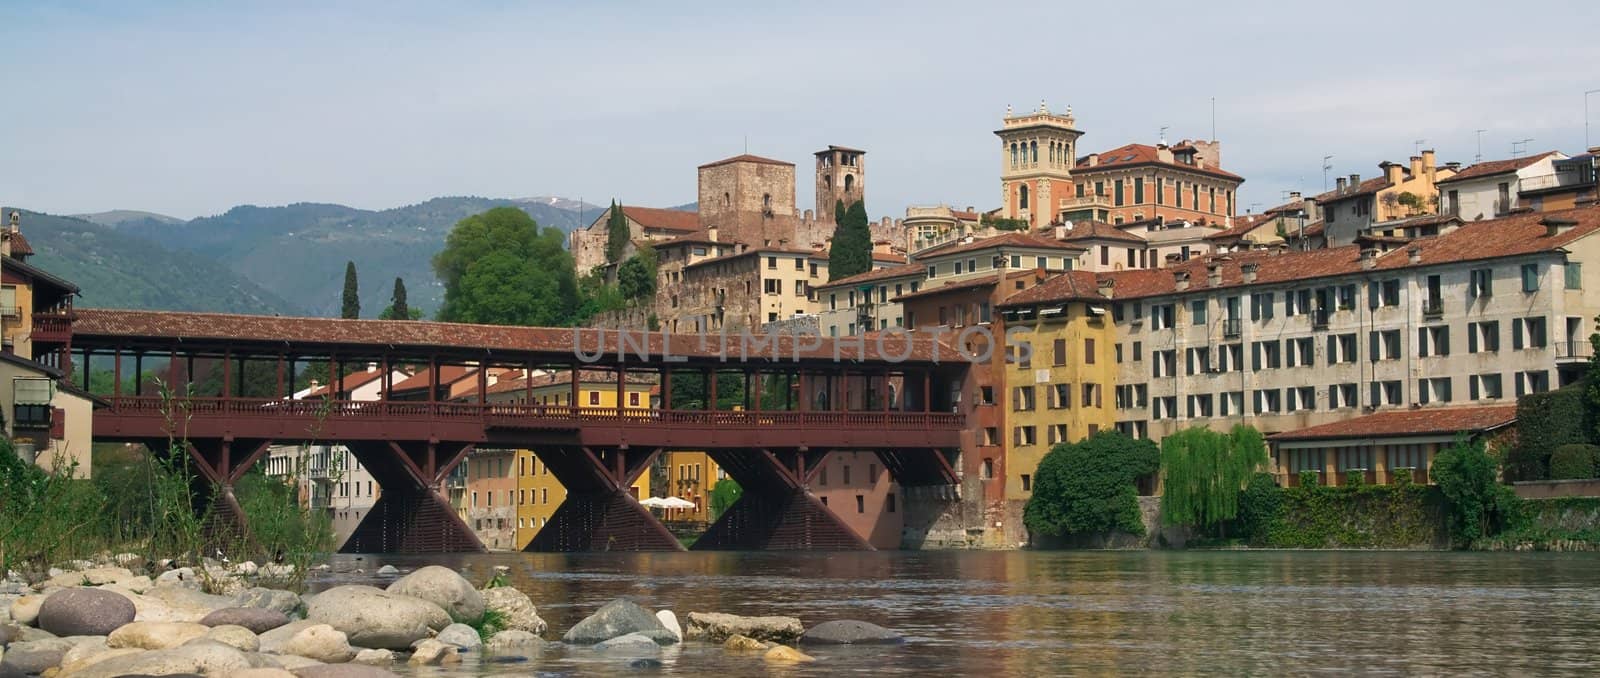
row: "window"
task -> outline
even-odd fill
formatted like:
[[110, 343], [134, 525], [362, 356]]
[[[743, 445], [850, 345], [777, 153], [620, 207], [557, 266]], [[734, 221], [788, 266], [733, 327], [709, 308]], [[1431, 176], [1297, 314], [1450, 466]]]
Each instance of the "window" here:
[[630, 407], [640, 407], [640, 394], [637, 392], [630, 392], [629, 394], [628, 403]]
[[1502, 377], [1499, 373], [1476, 374], [1469, 377], [1469, 399], [1474, 400], [1488, 400], [1499, 399], [1503, 397]]
[[1151, 306], [1152, 330], [1158, 330], [1170, 329], [1174, 326], [1175, 314], [1175, 308], [1173, 304], [1163, 304]]
[[1277, 389], [1259, 389], [1254, 392], [1254, 414], [1270, 414], [1282, 412], [1281, 392]]
[[926, 274], [928, 278], [932, 278], [936, 277], [937, 265], [928, 265]]
[[775, 269], [778, 267], [777, 264], [778, 259], [774, 256], [768, 256], [767, 259], [767, 269]]
[[1113, 181], [1114, 193], [1114, 204], [1121, 207], [1124, 203], [1124, 183], [1122, 179], [1118, 179]]
[[1315, 386], [1300, 386], [1287, 389], [1288, 396], [1287, 411], [1290, 412], [1315, 410]]
[[1103, 406], [1101, 385], [1086, 383], [1081, 385], [1082, 397], [1082, 407], [1086, 408], [1091, 407], [1099, 408]]
[[977, 271], [976, 258], [968, 258], [966, 265], [966, 269], [969, 273]]
[[994, 446], [999, 445], [998, 438], [998, 429], [994, 427], [985, 427], [983, 430], [983, 446]]
[[795, 281], [794, 291], [794, 295], [798, 297], [808, 297], [808, 292], [807, 290], [808, 286], [805, 280]]
[[1292, 290], [1285, 293], [1285, 301], [1286, 317], [1292, 317], [1299, 315], [1308, 313], [1312, 310], [1311, 305], [1311, 290]]
[[1033, 386], [1013, 387], [1013, 411], [1031, 411], [1035, 409], [1035, 392]]
[[1213, 416], [1213, 396], [1210, 394], [1193, 394], [1188, 396], [1187, 401], [1188, 417], [1192, 418]]
[[1547, 344], [1545, 317], [1531, 317], [1529, 318], [1515, 318], [1512, 322], [1513, 350], [1520, 350], [1526, 348], [1544, 348]]
[[1400, 329], [1369, 332], [1369, 360], [1375, 362], [1381, 360], [1398, 360], [1400, 356]]
[[1256, 322], [1272, 319], [1274, 313], [1275, 293], [1271, 292], [1263, 293], [1251, 293], [1251, 321]]
[[1134, 341], [1132, 344], [1132, 361], [1137, 362], [1142, 361], [1142, 341]]
[[1204, 299], [1191, 302], [1192, 325], [1205, 325], [1207, 322], [1207, 303]]
[[1051, 401], [1050, 406], [1056, 409], [1069, 408], [1071, 404], [1071, 384], [1055, 384], [1051, 386]]
[[1423, 446], [1418, 444], [1410, 445], [1391, 445], [1387, 447], [1388, 463], [1388, 469], [1393, 470], [1407, 469], [1413, 470], [1427, 467], [1426, 461], [1427, 453]]
[[1369, 284], [1369, 304], [1370, 308], [1395, 307], [1399, 305], [1399, 295], [1400, 287], [1398, 278], [1390, 280], [1376, 281]]
[[1219, 369], [1223, 372], [1235, 372], [1244, 370], [1243, 349], [1243, 344], [1236, 343], [1219, 346], [1218, 355]]
[[1036, 427], [1032, 426], [1019, 426], [1014, 428], [1014, 438], [1013, 442], [1015, 446], [1031, 446], [1036, 444]]
[[781, 294], [782, 281], [777, 279], [765, 279], [763, 283], [764, 292], [770, 295]]
[[805, 271], [805, 259], [797, 258], [792, 261], [794, 261], [794, 270], [799, 271]]
[[1356, 303], [1356, 295], [1357, 287], [1353, 284], [1349, 284], [1338, 287], [1337, 292], [1337, 308], [1340, 310], [1349, 310], [1354, 308]]
[[590, 391], [588, 394], [588, 404], [591, 406], [596, 406], [600, 405], [600, 393], [597, 391]]
[[1581, 263], [1569, 261], [1564, 266], [1565, 288], [1571, 290], [1575, 290], [1582, 289], [1582, 270]]
[[979, 387], [979, 405], [991, 405], [995, 404], [994, 393], [994, 387], [986, 385]]
[[864, 496], [859, 494], [855, 495], [857, 509], [858, 513], [864, 513]]
[[1096, 364], [1096, 348], [1095, 339], [1086, 337], [1084, 351], [1084, 364]]
[[1373, 468], [1373, 448], [1369, 446], [1340, 448], [1337, 455], [1337, 468], [1339, 472], [1363, 472]]
[[1331, 384], [1329, 390], [1328, 405], [1329, 409], [1352, 408], [1357, 406], [1356, 397], [1357, 385], [1353, 383]]
[[1418, 357], [1439, 356], [1449, 356], [1449, 326], [1428, 326], [1418, 328]]
[[[893, 493], [887, 493], [885, 501], [885, 511], [888, 513], [895, 513], [897, 509], [896, 495]], [[1027, 475], [1023, 475], [1025, 488], [1028, 484]]]
[[851, 467], [849, 465], [845, 465], [842, 469], [842, 483], [846, 485], [851, 484], [851, 475], [850, 471]]
[[1067, 361], [1066, 340], [1059, 337], [1052, 342], [1052, 365], [1057, 366], [1061, 366], [1065, 365]]
[[1047, 433], [1048, 444], [1053, 445], [1060, 443], [1067, 442], [1068, 438], [1066, 424], [1052, 424], [1048, 426]]
[[1373, 406], [1393, 406], [1401, 404], [1401, 382], [1397, 380], [1391, 381], [1376, 381], [1371, 383], [1371, 396], [1370, 401]]
[[1329, 335], [1327, 342], [1327, 353], [1329, 365], [1355, 362], [1356, 358], [1357, 338], [1355, 333]]
[[1175, 396], [1153, 398], [1152, 419], [1157, 420], [1177, 418], [1177, 400]]
[[1314, 365], [1314, 345], [1312, 337], [1305, 337], [1285, 340], [1287, 354], [1287, 367], [1305, 367]]
[[1487, 297], [1492, 296], [1492, 269], [1474, 269], [1469, 272], [1469, 288], [1468, 290], [1469, 298]]
[[1522, 290], [1525, 293], [1533, 293], [1538, 291], [1539, 287], [1539, 272], [1537, 263], [1522, 264], [1520, 271], [1521, 272]]
[[1221, 394], [1221, 414], [1223, 417], [1241, 415], [1244, 411], [1244, 394], [1241, 390], [1240, 391], [1226, 392]]
[[1256, 371], [1264, 369], [1275, 369], [1281, 367], [1281, 346], [1277, 340], [1254, 342], [1252, 352], [1252, 369]]
[[1120, 343], [1114, 344], [1115, 362], [1119, 364], [1124, 363], [1124, 346]]
[[1500, 347], [1500, 337], [1498, 321], [1483, 321], [1469, 323], [1467, 328], [1468, 332], [1468, 353], [1491, 352], [1497, 352]]
[[1187, 375], [1193, 375], [1207, 373], [1211, 371], [1210, 349], [1207, 347], [1194, 347], [1186, 349], [1186, 357]]
[[1152, 351], [1152, 376], [1156, 378], [1171, 377], [1176, 375], [1176, 349], [1171, 350], [1164, 350]]
[[1549, 379], [1548, 372], [1543, 370], [1516, 372], [1516, 396], [1520, 397], [1532, 393], [1541, 393], [1549, 390]]
[[1418, 388], [1418, 403], [1425, 404], [1436, 402], [1448, 402], [1452, 401], [1451, 392], [1451, 380], [1448, 376], [1419, 379]]

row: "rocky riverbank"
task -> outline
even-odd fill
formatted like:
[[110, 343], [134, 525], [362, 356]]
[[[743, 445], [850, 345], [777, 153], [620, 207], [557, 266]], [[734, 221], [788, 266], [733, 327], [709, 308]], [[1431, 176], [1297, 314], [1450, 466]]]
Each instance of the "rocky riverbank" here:
[[815, 661], [800, 648], [807, 645], [901, 643], [899, 634], [865, 622], [838, 619], [806, 629], [798, 618], [777, 616], [753, 617], [690, 611], [681, 620], [673, 610], [649, 610], [626, 598], [613, 599], [556, 638], [527, 595], [505, 584], [500, 571], [480, 588], [449, 567], [427, 566], [406, 573], [388, 566], [377, 572], [385, 587], [351, 584], [303, 595], [287, 589], [297, 574], [288, 566], [205, 562], [199, 568], [175, 567], [169, 562], [149, 563], [130, 553], [53, 567], [44, 580], [30, 582], [13, 572], [0, 582], [0, 677], [38, 675], [50, 678], [107, 678], [126, 675], [197, 675], [251, 678], [395, 676], [463, 662], [534, 664], [577, 652], [636, 668], [659, 666], [663, 653], [680, 644], [698, 644], [758, 663], [789, 665]]

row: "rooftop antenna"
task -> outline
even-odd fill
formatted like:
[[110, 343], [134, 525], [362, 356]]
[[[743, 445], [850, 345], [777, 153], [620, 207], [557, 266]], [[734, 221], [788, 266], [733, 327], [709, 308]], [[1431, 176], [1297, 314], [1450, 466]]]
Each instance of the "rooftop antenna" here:
[[743, 144], [744, 148], [743, 152], [748, 155], [748, 135], [746, 134], [743, 138]]
[[1473, 162], [1477, 163], [1482, 161], [1482, 134], [1487, 130], [1483, 129], [1477, 129], [1475, 132], [1477, 139], [1477, 153]]
[[1215, 96], [1211, 96], [1211, 140], [1215, 142], [1217, 138], [1216, 131], [1216, 100]]
[[1590, 131], [1589, 98], [1592, 94], [1600, 93], [1600, 89], [1592, 89], [1584, 92], [1584, 120], [1585, 142], [1585, 149], [1591, 148]]
[[1262, 204], [1259, 202], [1251, 202], [1247, 207], [1247, 214], [1254, 214], [1257, 207], [1258, 207]]
[[1323, 190], [1325, 193], [1328, 189], [1328, 176], [1333, 167], [1330, 160], [1335, 156], [1331, 155], [1324, 155], [1322, 167], [1323, 175]]
[[1166, 144], [1166, 140], [1165, 133], [1169, 128], [1169, 126], [1161, 126], [1159, 134], [1159, 142], [1162, 146]]
[[1413, 155], [1420, 155], [1421, 147], [1428, 141], [1425, 139], [1414, 140], [1414, 151]]
[[1535, 139], [1532, 138], [1526, 138], [1519, 141], [1513, 141], [1511, 145], [1512, 147], [1512, 158], [1517, 158], [1521, 154], [1527, 152], [1528, 144]]

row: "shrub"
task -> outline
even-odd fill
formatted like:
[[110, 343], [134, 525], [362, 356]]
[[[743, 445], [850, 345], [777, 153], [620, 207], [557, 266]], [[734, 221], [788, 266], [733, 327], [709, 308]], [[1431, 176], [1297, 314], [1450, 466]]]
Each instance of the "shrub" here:
[[1240, 491], [1246, 487], [1257, 470], [1266, 466], [1268, 460], [1264, 438], [1254, 428], [1239, 424], [1228, 435], [1202, 427], [1193, 427], [1165, 437], [1161, 444], [1161, 464], [1163, 479], [1162, 513], [1166, 524], [1205, 528], [1232, 520], [1237, 514]]
[[1549, 478], [1553, 480], [1584, 479], [1595, 478], [1600, 470], [1600, 447], [1592, 444], [1567, 444], [1556, 448], [1551, 454]]
[[1035, 472], [1033, 495], [1024, 509], [1024, 522], [1029, 530], [1043, 535], [1056, 536], [1106, 534], [1117, 531], [1140, 535], [1145, 533], [1135, 483], [1138, 477], [1154, 472], [1159, 467], [1159, 450], [1152, 441], [1134, 439], [1115, 431], [1104, 430], [1089, 438], [1075, 443], [1060, 443], [1046, 455]]
[[1587, 413], [1585, 404], [1586, 384], [1581, 383], [1553, 391], [1523, 396], [1518, 402], [1517, 416], [1518, 445], [1507, 454], [1506, 472], [1509, 480], [1542, 480], [1550, 477], [1549, 468], [1550, 458], [1555, 449], [1563, 445], [1589, 442], [1585, 424]]
[[1284, 490], [1278, 486], [1271, 475], [1266, 473], [1257, 473], [1252, 477], [1244, 490], [1240, 492], [1237, 514], [1235, 520], [1237, 535], [1252, 543], [1264, 543], [1274, 524], [1279, 518], [1282, 507]]
[[1454, 444], [1437, 455], [1434, 461], [1431, 476], [1446, 500], [1452, 537], [1462, 544], [1496, 533], [1509, 517], [1505, 515], [1511, 494], [1510, 490], [1497, 482], [1494, 461], [1489, 457], [1481, 440], [1470, 440], [1461, 435]]

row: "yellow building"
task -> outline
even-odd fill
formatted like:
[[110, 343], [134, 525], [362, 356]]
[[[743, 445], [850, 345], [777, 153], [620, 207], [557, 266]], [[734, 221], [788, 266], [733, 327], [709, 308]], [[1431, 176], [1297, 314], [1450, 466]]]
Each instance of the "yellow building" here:
[[710, 499], [712, 490], [718, 481], [727, 476], [705, 451], [670, 451], [663, 454], [663, 463], [666, 486], [659, 489], [664, 496], [676, 497], [695, 503], [696, 509], [672, 509], [664, 511], [663, 520], [671, 522], [706, 523], [710, 521]]
[[1065, 273], [1029, 289], [1013, 294], [998, 306], [1006, 327], [1008, 354], [1016, 356], [1003, 369], [1005, 392], [1005, 421], [1010, 431], [1003, 432], [1005, 449], [1005, 497], [1009, 500], [1025, 500], [1031, 495], [1033, 475], [1044, 455], [1057, 444], [1079, 440], [1115, 426], [1115, 410], [1111, 392], [1117, 379], [1114, 327], [1106, 317], [1107, 299], [1099, 293], [1094, 273], [1082, 271]]
[[[541, 528], [545, 526], [566, 497], [566, 489], [537, 456], [534, 450], [520, 449], [515, 451], [515, 543], [518, 550], [525, 548]], [[488, 402], [523, 404], [569, 405], [572, 397], [571, 372], [538, 372], [529, 379], [522, 377], [503, 377], [488, 387], [487, 396]], [[613, 372], [597, 371], [580, 371], [577, 402], [580, 407], [613, 408], [619, 406], [617, 383]], [[646, 376], [628, 378], [624, 386], [622, 407], [632, 409], [650, 407], [655, 384]], [[642, 473], [631, 489], [633, 496], [641, 498], [650, 496], [650, 473]]]

